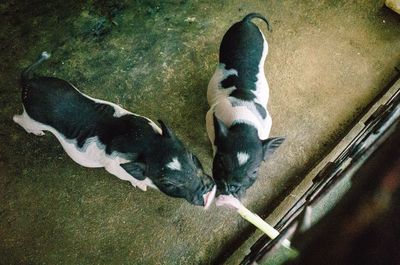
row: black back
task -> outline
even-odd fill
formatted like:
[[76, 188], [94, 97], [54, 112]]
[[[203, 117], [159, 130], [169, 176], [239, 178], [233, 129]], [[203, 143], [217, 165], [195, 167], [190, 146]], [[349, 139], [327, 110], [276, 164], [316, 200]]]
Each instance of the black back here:
[[[23, 90], [22, 97], [24, 106], [29, 116], [37, 121], [50, 126], [54, 128], [61, 133], [68, 139], [76, 139], [78, 147], [82, 147], [87, 139], [94, 136], [98, 136], [100, 142], [107, 146], [106, 153], [110, 154], [114, 151], [140, 153], [149, 141], [155, 141], [155, 133], [148, 120], [142, 117], [130, 114], [119, 117], [113, 117], [115, 111], [113, 107], [107, 104], [96, 102], [84, 96], [69, 83], [61, 79], [50, 77], [37, 77], [23, 81]], [[138, 144], [124, 145], [126, 137], [130, 137], [129, 142], [137, 141]], [[130, 150], [133, 148], [139, 150]]]
[[220, 63], [224, 63], [227, 70], [234, 69], [238, 72], [238, 76], [231, 75], [222, 82], [222, 86], [226, 88], [234, 85], [237, 88], [241, 90], [256, 90], [255, 83], [258, 80], [256, 76], [259, 71], [258, 67], [262, 56], [264, 40], [257, 26], [247, 19], [234, 24], [225, 34], [221, 43], [219, 57], [220, 55]]

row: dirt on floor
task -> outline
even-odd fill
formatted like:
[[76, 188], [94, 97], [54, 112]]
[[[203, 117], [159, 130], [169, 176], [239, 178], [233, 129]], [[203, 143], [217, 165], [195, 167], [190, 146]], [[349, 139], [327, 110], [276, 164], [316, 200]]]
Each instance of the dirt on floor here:
[[88, 1], [21, 1], [11, 0], [0, 3], [1, 24], [0, 29], [0, 106], [0, 264], [221, 264], [255, 229], [231, 211], [212, 207], [207, 211], [178, 199], [170, 198], [154, 190], [143, 192], [109, 174], [105, 170], [84, 168], [73, 162], [50, 133], [42, 137], [29, 135], [12, 121], [12, 116], [22, 111], [19, 83], [19, 72], [45, 50], [52, 52], [52, 58], [40, 68], [40, 74], [62, 78], [71, 82], [88, 95], [120, 104], [127, 109], [155, 120], [163, 119], [201, 160], [207, 172], [211, 172], [212, 150], [206, 134], [204, 118], [207, 110], [206, 89], [217, 63], [219, 43], [228, 27], [250, 12], [259, 12], [270, 19], [274, 31], [267, 32], [264, 23], [258, 23], [267, 36], [269, 51], [265, 68], [270, 87], [269, 109], [273, 119], [272, 136], [286, 136], [286, 141], [273, 158], [264, 164], [256, 184], [247, 193], [243, 203], [264, 217], [288, 194], [304, 175], [348, 130], [354, 120], [382, 89], [400, 60], [400, 16], [385, 8], [380, 1], [153, 1], [149, 0], [135, 1], [92, 0]]

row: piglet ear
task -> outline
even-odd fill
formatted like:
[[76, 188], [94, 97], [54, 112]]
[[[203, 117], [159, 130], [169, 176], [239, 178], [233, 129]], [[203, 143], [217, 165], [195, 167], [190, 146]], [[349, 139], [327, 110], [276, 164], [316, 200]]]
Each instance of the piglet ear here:
[[265, 161], [269, 155], [273, 154], [278, 147], [284, 142], [285, 138], [281, 137], [272, 137], [274, 138], [269, 138], [265, 140], [262, 141], [263, 151], [263, 160]]
[[161, 127], [162, 131], [162, 136], [165, 137], [172, 138], [174, 135], [172, 131], [168, 128], [162, 120], [158, 120], [159, 123]]
[[145, 164], [140, 162], [127, 162], [129, 163], [120, 164], [121, 167], [126, 171], [133, 177], [136, 179], [140, 180], [144, 180], [146, 178], [145, 175]]
[[213, 113], [213, 119], [215, 135], [215, 139], [219, 139], [227, 137], [228, 133], [228, 129], [223, 122], [221, 122]]

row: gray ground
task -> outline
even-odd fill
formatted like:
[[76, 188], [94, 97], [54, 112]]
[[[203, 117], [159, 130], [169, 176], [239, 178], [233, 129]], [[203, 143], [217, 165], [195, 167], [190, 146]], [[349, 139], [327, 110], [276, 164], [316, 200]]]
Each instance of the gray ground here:
[[[351, 127], [351, 123], [378, 93], [389, 79], [394, 67], [400, 60], [400, 16], [382, 7], [380, 1], [130, 1], [122, 4], [111, 1], [57, 1], [7, 1], [0, 4], [1, 17], [0, 36], [1, 73], [0, 86], [0, 122], [0, 263], [9, 264], [203, 264], [218, 263], [249, 235], [253, 228], [234, 213], [213, 207], [208, 211], [190, 205], [182, 200], [169, 198], [155, 191], [142, 192], [99, 169], [83, 168], [70, 160], [52, 135], [38, 137], [27, 134], [11, 120], [12, 115], [21, 112], [19, 80], [19, 72], [44, 50], [51, 50], [54, 57], [41, 68], [41, 73], [69, 80], [90, 96], [119, 103], [126, 108], [155, 120], [160, 118], [166, 121], [189, 147], [199, 156], [207, 171], [211, 171], [211, 148], [206, 135], [204, 117], [207, 110], [206, 87], [216, 65], [219, 42], [229, 26], [250, 12], [256, 11], [269, 16], [274, 31], [266, 34], [270, 47], [265, 69], [271, 87], [269, 108], [273, 118], [272, 136], [284, 135], [287, 139], [274, 158], [264, 164], [257, 183], [249, 190], [244, 202], [251, 209], [264, 216], [301, 180], [305, 173]], [[260, 22], [261, 29], [266, 32], [265, 26]]]

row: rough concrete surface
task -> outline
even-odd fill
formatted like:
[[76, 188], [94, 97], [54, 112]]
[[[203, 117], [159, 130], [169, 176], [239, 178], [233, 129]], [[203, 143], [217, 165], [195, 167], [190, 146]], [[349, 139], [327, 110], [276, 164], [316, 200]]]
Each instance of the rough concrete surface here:
[[[207, 172], [211, 172], [211, 148], [205, 130], [204, 116], [207, 110], [206, 87], [217, 63], [218, 47], [224, 32], [247, 13], [256, 11], [269, 17], [274, 31], [266, 34], [270, 49], [265, 68], [271, 89], [269, 107], [273, 119], [272, 136], [285, 135], [287, 140], [272, 159], [263, 165], [258, 181], [247, 193], [243, 203], [265, 217], [301, 179], [304, 175], [347, 131], [356, 117], [380, 91], [400, 60], [400, 16], [383, 7], [380, 1], [111, 1], [5, 1], [0, 4], [1, 23], [0, 30], [1, 77], [0, 86], [0, 264], [219, 264], [255, 230], [233, 212], [213, 207], [207, 211], [190, 205], [184, 201], [167, 197], [156, 191], [142, 192], [100, 169], [83, 168], [68, 158], [54, 137], [48, 133], [43, 138], [30, 135], [11, 121], [12, 115], [22, 111], [18, 81], [20, 71], [44, 50], [51, 51], [53, 56], [40, 70], [41, 74], [59, 77], [70, 81], [90, 96], [115, 102], [130, 110], [153, 119], [163, 119], [199, 157]], [[263, 22], [258, 25], [266, 32]]]

